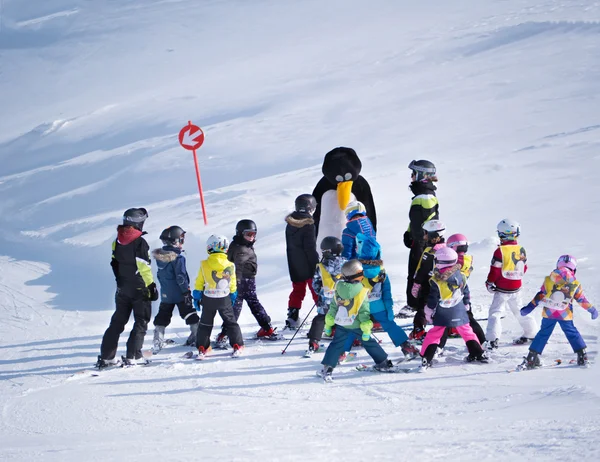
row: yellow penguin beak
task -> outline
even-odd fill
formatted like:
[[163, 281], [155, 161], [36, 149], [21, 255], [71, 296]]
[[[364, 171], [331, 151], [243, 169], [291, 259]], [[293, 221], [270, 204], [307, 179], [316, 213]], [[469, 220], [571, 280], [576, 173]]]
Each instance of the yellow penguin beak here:
[[348, 205], [350, 201], [350, 197], [353, 184], [353, 181], [344, 181], [337, 184], [337, 193], [338, 203], [341, 210], [344, 211]]

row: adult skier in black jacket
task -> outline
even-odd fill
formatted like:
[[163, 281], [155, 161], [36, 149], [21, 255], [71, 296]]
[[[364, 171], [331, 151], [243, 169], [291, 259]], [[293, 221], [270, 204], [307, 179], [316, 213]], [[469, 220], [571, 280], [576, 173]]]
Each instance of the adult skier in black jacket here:
[[288, 309], [288, 317], [285, 325], [296, 329], [299, 325], [299, 313], [308, 286], [315, 304], [319, 299], [312, 286], [312, 279], [319, 260], [317, 249], [315, 224], [312, 217], [317, 205], [314, 196], [307, 194], [302, 194], [295, 199], [295, 211], [286, 217], [286, 241], [288, 266], [293, 288], [289, 298]]
[[410, 223], [408, 229], [404, 234], [404, 244], [410, 249], [408, 267], [406, 297], [407, 295], [407, 305], [399, 314], [406, 315], [415, 310], [417, 306], [417, 301], [411, 293], [415, 272], [425, 247], [425, 243], [422, 224], [430, 220], [439, 218], [439, 206], [434, 183], [437, 181], [435, 164], [426, 160], [419, 160], [410, 162], [409, 167], [412, 171], [410, 189], [414, 195], [409, 212]]

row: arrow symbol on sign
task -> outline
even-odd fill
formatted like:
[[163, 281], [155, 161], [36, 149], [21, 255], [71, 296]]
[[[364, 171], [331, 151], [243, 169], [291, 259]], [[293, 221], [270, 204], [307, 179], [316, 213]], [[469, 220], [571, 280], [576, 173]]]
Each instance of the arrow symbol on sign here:
[[186, 131], [183, 137], [181, 144], [186, 146], [191, 147], [195, 146], [199, 140], [203, 135], [203, 132], [200, 130], [198, 130], [192, 134], [192, 129], [188, 129], [190, 130]]

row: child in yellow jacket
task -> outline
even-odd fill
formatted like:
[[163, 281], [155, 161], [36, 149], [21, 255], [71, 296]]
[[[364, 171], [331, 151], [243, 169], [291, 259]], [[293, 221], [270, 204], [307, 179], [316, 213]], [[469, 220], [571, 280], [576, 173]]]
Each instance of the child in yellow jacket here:
[[212, 235], [207, 241], [208, 258], [202, 261], [195, 283], [195, 290], [193, 291], [194, 305], [198, 311], [202, 307], [196, 343], [199, 352], [198, 359], [203, 359], [210, 350], [210, 338], [216, 314], [218, 312], [228, 333], [230, 345], [233, 349], [232, 357], [238, 357], [242, 352], [244, 345], [242, 333], [234, 315], [233, 307], [237, 294], [237, 284], [234, 264], [228, 260], [227, 253], [229, 242], [226, 237]]

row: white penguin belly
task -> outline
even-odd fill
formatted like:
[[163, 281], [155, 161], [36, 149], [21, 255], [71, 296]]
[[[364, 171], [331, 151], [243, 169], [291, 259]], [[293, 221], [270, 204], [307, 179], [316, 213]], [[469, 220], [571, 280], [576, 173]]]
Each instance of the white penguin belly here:
[[[343, 210], [340, 210], [337, 197], [337, 190], [329, 190], [324, 193], [321, 199], [321, 210], [317, 240], [317, 247], [320, 253], [320, 244], [323, 239], [328, 236], [333, 236], [341, 239], [343, 230], [346, 226], [346, 218]], [[356, 200], [355, 196], [351, 192], [350, 197], [350, 202]]]

